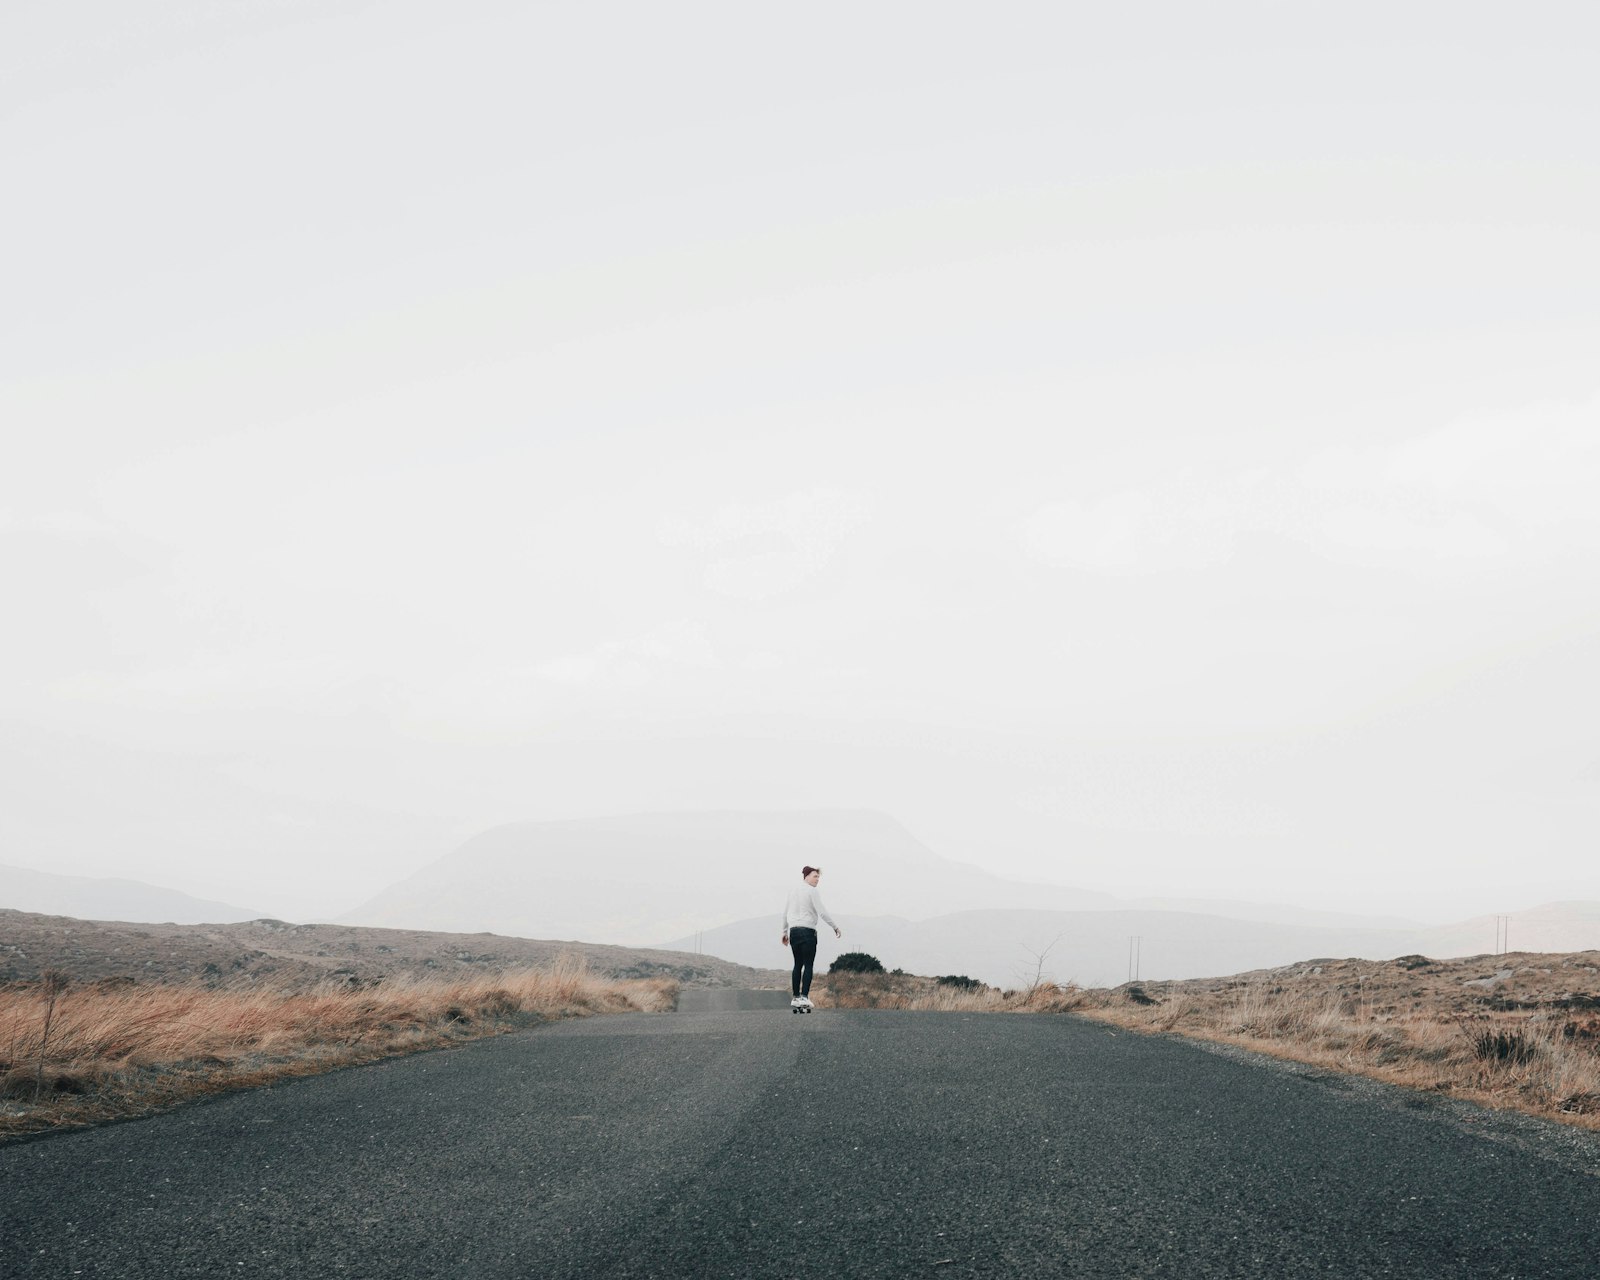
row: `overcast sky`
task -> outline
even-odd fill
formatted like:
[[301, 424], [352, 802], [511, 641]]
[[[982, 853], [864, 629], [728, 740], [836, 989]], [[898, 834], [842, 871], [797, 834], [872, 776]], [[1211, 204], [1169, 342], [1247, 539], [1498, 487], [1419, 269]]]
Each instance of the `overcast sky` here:
[[1600, 12], [1590, 5], [588, 5], [239, 2], [12, 3], [0, 38], [0, 416], [6, 443], [0, 477], [0, 863], [149, 880], [303, 917], [339, 911], [493, 822], [658, 809], [865, 806], [890, 812], [939, 853], [1006, 873], [1113, 889], [1285, 900], [1435, 918], [1600, 892], [1600, 102]]

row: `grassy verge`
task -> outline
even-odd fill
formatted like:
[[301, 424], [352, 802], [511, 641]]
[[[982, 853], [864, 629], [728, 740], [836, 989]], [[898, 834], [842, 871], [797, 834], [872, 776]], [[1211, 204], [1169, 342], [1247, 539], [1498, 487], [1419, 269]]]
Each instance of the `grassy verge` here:
[[1181, 988], [1155, 995], [1142, 986], [1086, 993], [1077, 1013], [1140, 1032], [1163, 1032], [1236, 1045], [1270, 1055], [1600, 1130], [1600, 1021], [1563, 1010], [1484, 1010], [1472, 1013], [1415, 1011], [1385, 1014], [1338, 992], [1318, 986], [1257, 982], [1241, 984], [1231, 992], [1192, 993]]
[[1600, 956], [1592, 952], [1436, 961], [1414, 956], [1386, 962], [1323, 961], [1230, 978], [1088, 989], [1044, 983], [1024, 991], [940, 986], [934, 979], [905, 975], [830, 974], [819, 982], [813, 998], [832, 1007], [980, 1012], [1075, 1013], [1137, 1032], [1166, 1033], [1239, 1046], [1266, 1054], [1600, 1130]]
[[137, 985], [113, 980], [75, 986], [49, 974], [42, 982], [0, 988], [0, 1138], [157, 1111], [194, 1098], [496, 1034], [552, 1019], [610, 1012], [671, 1010], [677, 985], [669, 980], [612, 980], [590, 976], [580, 962], [561, 962], [548, 969], [489, 974], [451, 981], [395, 978], [361, 988], [345, 985], [314, 990], [212, 990], [186, 985]]

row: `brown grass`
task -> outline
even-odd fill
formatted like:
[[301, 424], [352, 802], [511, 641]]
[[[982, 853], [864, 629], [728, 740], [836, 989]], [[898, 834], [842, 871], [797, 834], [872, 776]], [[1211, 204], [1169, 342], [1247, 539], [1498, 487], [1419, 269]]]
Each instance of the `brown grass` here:
[[1238, 1046], [1279, 1057], [1600, 1130], [1600, 953], [1549, 954], [1526, 953], [1445, 961], [1416, 956], [1381, 962], [1357, 960], [1317, 961], [1234, 977], [1089, 989], [1045, 983], [1019, 991], [941, 987], [933, 979], [907, 975], [828, 974], [812, 993], [819, 1006], [1000, 1013], [1075, 1013], [1139, 1032], [1167, 1033]]
[[678, 984], [664, 979], [622, 981], [591, 976], [580, 960], [563, 960], [546, 969], [480, 975], [451, 981], [401, 977], [362, 987], [343, 984], [312, 990], [213, 990], [193, 985], [138, 985], [116, 980], [73, 986], [58, 978], [0, 988], [0, 1137], [157, 1111], [189, 1099], [509, 1031], [550, 1019], [611, 1012], [671, 1010]]
[[[1519, 1000], [1508, 994], [1397, 1002], [1384, 998], [1385, 971], [1402, 962], [1341, 961], [1245, 976], [1235, 980], [1139, 984], [1085, 993], [1077, 1013], [1139, 1032], [1164, 1032], [1239, 1046], [1269, 1055], [1600, 1130], [1600, 1018], [1595, 1017], [1593, 996], [1583, 993]], [[1508, 959], [1561, 962], [1562, 957], [1517, 956]], [[1468, 962], [1427, 962], [1437, 970]]]

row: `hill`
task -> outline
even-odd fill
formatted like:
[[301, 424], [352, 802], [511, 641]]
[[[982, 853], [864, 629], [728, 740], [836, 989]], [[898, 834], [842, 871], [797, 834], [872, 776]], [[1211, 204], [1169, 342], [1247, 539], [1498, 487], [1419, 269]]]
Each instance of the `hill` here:
[[1036, 906], [1075, 911], [1115, 904], [1111, 896], [1059, 886], [1018, 883], [939, 857], [885, 814], [864, 810], [818, 810], [794, 812], [692, 812], [508, 825], [483, 833], [341, 918], [352, 923], [417, 928], [496, 931], [527, 936], [577, 936], [616, 943], [647, 944], [666, 936], [686, 936], [769, 908], [776, 923], [784, 889], [807, 863], [824, 868], [823, 895], [832, 883], [848, 884], [853, 911], [921, 917], [974, 907]]
[[0, 865], [0, 908], [92, 919], [188, 924], [242, 921], [261, 914], [224, 903], [197, 898], [179, 891], [129, 879], [72, 876]]
[[95, 921], [0, 909], [0, 982], [31, 981], [47, 970], [58, 970], [78, 982], [125, 978], [154, 983], [197, 981], [215, 987], [261, 986], [304, 988], [339, 979], [364, 982], [399, 974], [459, 978], [496, 971], [550, 965], [563, 955], [579, 955], [596, 975], [612, 978], [668, 977], [687, 985], [751, 987], [787, 985], [787, 973], [750, 968], [709, 955], [492, 935], [375, 929], [333, 924], [294, 924], [268, 919], [219, 925], [177, 925]]

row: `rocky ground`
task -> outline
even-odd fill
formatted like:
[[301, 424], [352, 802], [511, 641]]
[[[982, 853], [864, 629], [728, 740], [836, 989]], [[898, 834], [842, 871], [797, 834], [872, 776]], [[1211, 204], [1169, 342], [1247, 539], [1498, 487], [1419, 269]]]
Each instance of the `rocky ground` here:
[[1223, 1003], [1246, 991], [1275, 994], [1321, 995], [1338, 1000], [1350, 1013], [1378, 1020], [1418, 1014], [1444, 1020], [1515, 1011], [1571, 1011], [1582, 1023], [1585, 1012], [1600, 1012], [1600, 950], [1568, 953], [1523, 952], [1439, 959], [1416, 955], [1381, 961], [1358, 959], [1317, 959], [1286, 966], [1215, 978], [1128, 984], [1118, 991], [1161, 1001], [1179, 997], [1199, 1003]]

